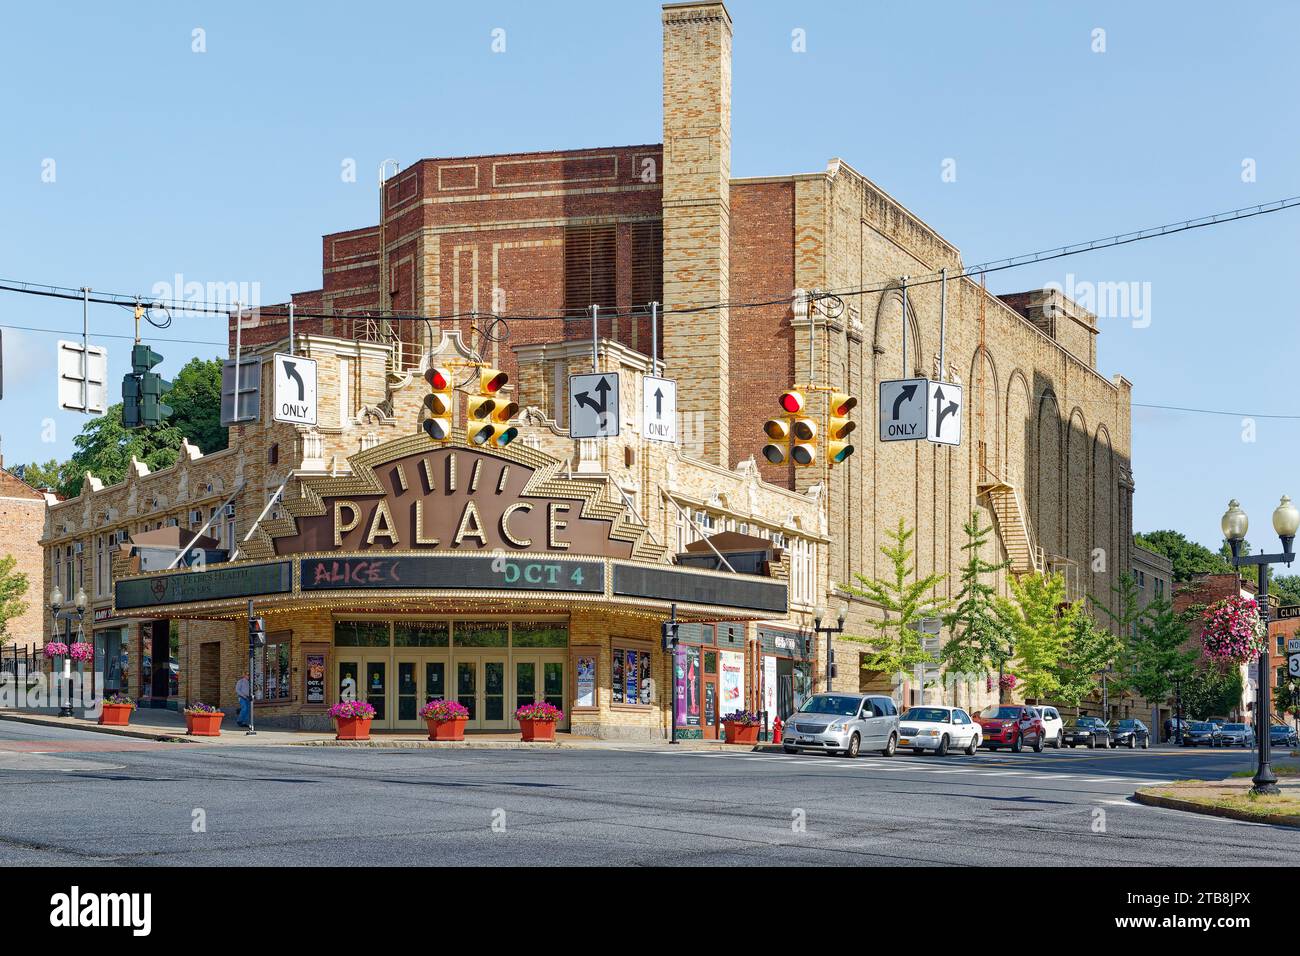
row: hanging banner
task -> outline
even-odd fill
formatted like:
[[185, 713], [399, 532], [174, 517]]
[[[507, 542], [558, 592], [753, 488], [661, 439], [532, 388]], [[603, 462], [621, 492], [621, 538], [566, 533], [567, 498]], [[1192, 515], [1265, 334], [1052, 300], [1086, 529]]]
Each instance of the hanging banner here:
[[720, 714], [725, 715], [745, 708], [744, 693], [744, 654], [739, 652], [721, 651], [719, 654]]

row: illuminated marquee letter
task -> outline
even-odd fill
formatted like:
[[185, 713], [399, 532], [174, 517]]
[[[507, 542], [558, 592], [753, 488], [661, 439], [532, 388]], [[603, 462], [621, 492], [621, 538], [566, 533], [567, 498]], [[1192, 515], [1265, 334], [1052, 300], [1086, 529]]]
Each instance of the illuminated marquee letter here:
[[[335, 501], [333, 513], [334, 535], [334, 547], [342, 547], [342, 536], [356, 528], [360, 520], [360, 508], [356, 503], [349, 501]], [[350, 521], [344, 523], [341, 518], [342, 509], [347, 509], [351, 515]]]
[[520, 548], [527, 548], [531, 546], [532, 538], [516, 538], [510, 530], [509, 520], [516, 511], [531, 512], [533, 505], [526, 502], [516, 502], [508, 507], [503, 514], [501, 520], [501, 529], [502, 537], [510, 544]]
[[387, 501], [381, 498], [372, 518], [366, 540], [367, 545], [373, 545], [376, 539], [380, 537], [387, 538], [392, 545], [396, 546], [398, 542], [397, 534], [394, 528], [392, 516]]
[[557, 533], [567, 528], [568, 522], [557, 520], [557, 515], [562, 512], [567, 514], [570, 509], [568, 505], [551, 503], [549, 507], [548, 536], [548, 547], [557, 550], [565, 550], [569, 548], [571, 542], [558, 540]]
[[483, 530], [481, 517], [473, 500], [467, 502], [453, 543], [458, 546], [463, 543], [465, 538], [477, 538], [481, 546], [486, 547], [487, 543], [485, 531]]

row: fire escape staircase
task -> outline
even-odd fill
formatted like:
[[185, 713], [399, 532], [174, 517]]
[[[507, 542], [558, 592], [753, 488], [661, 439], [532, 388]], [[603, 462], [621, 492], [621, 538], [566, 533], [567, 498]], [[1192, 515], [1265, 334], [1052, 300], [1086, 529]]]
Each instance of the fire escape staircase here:
[[996, 520], [997, 529], [1010, 561], [1010, 571], [1017, 575], [1043, 572], [1047, 566], [1043, 550], [1036, 545], [1029, 522], [1029, 518], [1017, 488], [981, 466], [976, 495], [987, 497]]

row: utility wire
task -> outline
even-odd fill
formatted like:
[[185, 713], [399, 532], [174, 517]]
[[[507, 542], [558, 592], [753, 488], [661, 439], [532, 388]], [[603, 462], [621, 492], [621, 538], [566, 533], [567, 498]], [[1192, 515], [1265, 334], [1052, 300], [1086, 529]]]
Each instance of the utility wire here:
[[[947, 274], [946, 279], [969, 278], [1151, 239], [1300, 207], [1300, 195], [1149, 228], [973, 265]], [[428, 316], [415, 314], [384, 314], [383, 310], [360, 310], [352, 313], [295, 311], [295, 318], [312, 319], [369, 318], [391, 322], [414, 321], [451, 321], [488, 318], [510, 321], [541, 321], [574, 320], [591, 316], [586, 308], [547, 314], [495, 314], [487, 312], [461, 312]], [[112, 293], [94, 293], [89, 296], [90, 302], [134, 307], [137, 303], [170, 311], [230, 316], [230, 306], [204, 301], [164, 300], [133, 295]], [[795, 297], [788, 295], [759, 301], [733, 301], [689, 304], [669, 309], [661, 309], [659, 315], [688, 314], [723, 309], [759, 308], [792, 303]], [[18, 280], [0, 280], [0, 291], [82, 301], [83, 294], [79, 288], [39, 284]], [[822, 291], [820, 295], [841, 297], [869, 295], [896, 288], [896, 279], [875, 285]], [[909, 288], [945, 281], [943, 272], [931, 272], [907, 279]], [[648, 314], [647, 308], [639, 306], [627, 312], [612, 311], [601, 315], [602, 319], [640, 318]], [[264, 316], [288, 315], [286, 306], [259, 307], [255, 311]]]

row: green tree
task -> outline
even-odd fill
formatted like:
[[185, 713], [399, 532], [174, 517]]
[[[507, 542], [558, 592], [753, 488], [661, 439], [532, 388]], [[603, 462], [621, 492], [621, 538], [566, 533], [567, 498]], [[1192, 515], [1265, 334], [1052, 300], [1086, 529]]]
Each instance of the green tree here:
[[1142, 697], [1153, 704], [1164, 703], [1172, 694], [1176, 680], [1187, 680], [1195, 669], [1197, 650], [1185, 647], [1194, 614], [1176, 613], [1170, 600], [1162, 595], [1152, 600], [1137, 623], [1136, 632], [1127, 640], [1122, 659], [1128, 685]]
[[992, 528], [981, 526], [979, 511], [972, 511], [969, 521], [963, 527], [967, 539], [961, 550], [967, 554], [960, 575], [962, 586], [954, 608], [943, 620], [951, 635], [941, 651], [941, 658], [948, 673], [986, 676], [1001, 667], [1010, 656], [1012, 637], [1011, 629], [998, 611], [996, 589], [984, 579], [1010, 566], [1010, 561], [995, 564], [983, 559], [981, 552], [987, 543]]
[[946, 575], [934, 573], [918, 578], [912, 560], [914, 552], [908, 545], [915, 532], [907, 528], [904, 519], [900, 518], [897, 529], [885, 532], [889, 542], [880, 548], [888, 561], [891, 574], [887, 577], [875, 579], [855, 573], [856, 585], [840, 585], [841, 589], [874, 603], [883, 611], [881, 619], [872, 622], [874, 636], [845, 636], [849, 640], [868, 645], [872, 652], [862, 664], [864, 670], [880, 671], [888, 675], [907, 673], [917, 665], [935, 663], [935, 657], [925, 650], [919, 626], [922, 619], [941, 615], [949, 603], [932, 593]]
[[1091, 615], [1080, 610], [1073, 616], [1064, 646], [1052, 670], [1056, 683], [1055, 697], [1077, 707], [1098, 685], [1098, 675], [1112, 666], [1122, 651], [1124, 641], [1109, 628], [1098, 624]]
[[1064, 575], [1058, 571], [1045, 574], [1035, 573], [1010, 581], [1014, 600], [999, 599], [999, 607], [1014, 634], [1016, 675], [1021, 682], [1026, 697], [1042, 699], [1052, 695], [1059, 689], [1056, 668], [1073, 630], [1075, 617], [1080, 611], [1082, 601], [1068, 602]]
[[225, 449], [227, 445], [228, 431], [220, 422], [221, 374], [221, 361], [217, 359], [205, 360], [193, 357], [178, 373], [166, 401], [174, 410], [169, 422], [191, 443], [206, 454]]
[[1190, 719], [1200, 720], [1225, 716], [1240, 705], [1244, 689], [1240, 668], [1232, 667], [1222, 672], [1212, 667], [1197, 667], [1182, 685], [1183, 709]]
[[50, 489], [57, 490], [63, 483], [66, 477], [64, 471], [68, 466], [67, 462], [61, 463], [56, 459], [50, 459], [43, 464], [34, 462], [27, 464], [23, 470], [23, 480], [34, 488], [39, 489]]
[[1276, 592], [1279, 596], [1282, 606], [1291, 606], [1300, 605], [1300, 575], [1278, 575], [1270, 581], [1270, 593]]
[[16, 558], [10, 554], [0, 558], [0, 646], [10, 640], [9, 621], [27, 611], [28, 604], [24, 599], [28, 586], [28, 579], [26, 574], [15, 570]]
[[1279, 715], [1289, 713], [1296, 714], [1296, 693], [1300, 688], [1300, 680], [1293, 678], [1288, 678], [1275, 686], [1273, 690], [1274, 712]]
[[1169, 557], [1173, 564], [1173, 578], [1175, 583], [1189, 582], [1195, 575], [1203, 573], [1224, 573], [1230, 571], [1231, 567], [1221, 554], [1217, 554], [1200, 544], [1190, 540], [1180, 532], [1168, 529], [1134, 535], [1135, 543], [1146, 549]]

